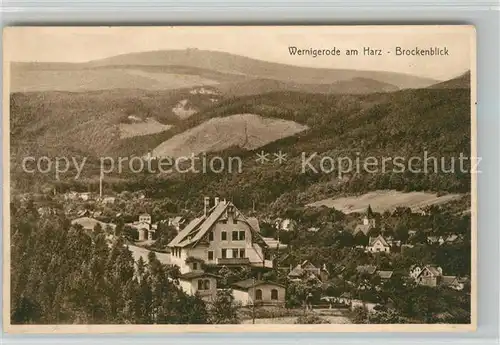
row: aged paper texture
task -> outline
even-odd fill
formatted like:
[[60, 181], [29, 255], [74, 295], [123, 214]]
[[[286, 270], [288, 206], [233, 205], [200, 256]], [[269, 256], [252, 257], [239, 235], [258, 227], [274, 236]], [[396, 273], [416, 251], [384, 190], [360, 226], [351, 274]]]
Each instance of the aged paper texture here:
[[459, 25], [412, 26], [11, 27], [4, 30], [3, 203], [4, 327], [10, 333], [278, 332], [473, 331], [476, 326], [476, 173], [481, 167], [476, 152], [476, 34], [473, 26]]

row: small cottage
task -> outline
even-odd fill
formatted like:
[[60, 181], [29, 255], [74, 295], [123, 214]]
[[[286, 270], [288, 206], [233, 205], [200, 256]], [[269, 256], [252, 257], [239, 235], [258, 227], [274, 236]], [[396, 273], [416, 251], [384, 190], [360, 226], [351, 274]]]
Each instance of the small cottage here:
[[217, 280], [218, 276], [210, 273], [205, 272], [201, 269], [192, 271], [182, 274], [179, 278], [179, 286], [185, 293], [189, 295], [193, 295], [197, 294], [200, 298], [206, 301], [210, 301], [214, 299], [216, 295], [217, 291]]
[[370, 237], [369, 242], [369, 244], [366, 249], [367, 252], [390, 252], [391, 248], [391, 247], [385, 238], [381, 235], [380, 235], [376, 237]]
[[282, 306], [285, 302], [285, 288], [283, 285], [276, 283], [252, 279], [248, 279], [233, 284], [233, 295], [236, 301], [241, 303], [243, 306], [252, 305], [271, 305]]

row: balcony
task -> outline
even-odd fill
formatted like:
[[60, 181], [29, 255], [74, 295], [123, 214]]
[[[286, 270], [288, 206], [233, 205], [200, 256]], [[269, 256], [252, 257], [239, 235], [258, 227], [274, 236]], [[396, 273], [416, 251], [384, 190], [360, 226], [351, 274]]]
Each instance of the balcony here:
[[196, 293], [201, 297], [211, 296], [215, 294], [216, 290], [209, 289], [207, 290], [197, 290]]
[[250, 264], [254, 267], [274, 268], [273, 261], [271, 260], [263, 260], [265, 261], [253, 262]]
[[250, 262], [249, 258], [217, 258], [216, 263], [217, 261], [217, 265], [248, 265], [251, 263]]

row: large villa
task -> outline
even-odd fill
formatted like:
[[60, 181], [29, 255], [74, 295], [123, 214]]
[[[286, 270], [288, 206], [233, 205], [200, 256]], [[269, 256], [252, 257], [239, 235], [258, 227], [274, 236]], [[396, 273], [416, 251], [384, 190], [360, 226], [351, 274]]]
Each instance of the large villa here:
[[[273, 260], [265, 253], [269, 246], [269, 239], [265, 238], [260, 234], [259, 223], [256, 218], [245, 216], [230, 202], [216, 198], [212, 204], [209, 198], [205, 196], [203, 214], [190, 222], [169, 244], [170, 252], [170, 263], [179, 267], [181, 275], [181, 287], [189, 294], [199, 293], [204, 298], [214, 297], [218, 277], [212, 270], [225, 267], [249, 267], [257, 273], [273, 268]], [[282, 291], [282, 287], [278, 284], [268, 282], [264, 284], [257, 280], [256, 286], [249, 286], [248, 291], [241, 302], [247, 304], [256, 297], [263, 303], [275, 304], [284, 301], [284, 293], [279, 294], [275, 291]], [[270, 290], [269, 292], [255, 289], [257, 285]], [[265, 296], [269, 296], [269, 301], [262, 300]], [[212, 268], [209, 273], [207, 268]], [[236, 282], [235, 287], [240, 286]]]

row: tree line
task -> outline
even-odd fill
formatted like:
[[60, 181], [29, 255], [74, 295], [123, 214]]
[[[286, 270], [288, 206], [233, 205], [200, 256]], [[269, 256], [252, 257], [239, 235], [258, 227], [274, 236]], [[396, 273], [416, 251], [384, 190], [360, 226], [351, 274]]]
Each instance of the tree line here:
[[178, 267], [163, 265], [151, 251], [146, 262], [141, 257], [136, 263], [122, 236], [112, 236], [98, 224], [92, 232], [72, 224], [63, 216], [40, 217], [33, 207], [16, 206], [12, 208], [11, 229], [11, 323], [16, 324], [199, 324], [212, 323], [238, 323], [234, 300], [229, 290], [220, 291], [213, 302], [205, 302], [197, 296], [186, 295], [178, 286]]

